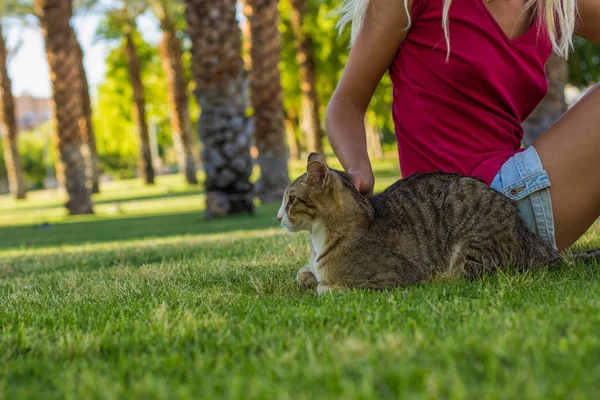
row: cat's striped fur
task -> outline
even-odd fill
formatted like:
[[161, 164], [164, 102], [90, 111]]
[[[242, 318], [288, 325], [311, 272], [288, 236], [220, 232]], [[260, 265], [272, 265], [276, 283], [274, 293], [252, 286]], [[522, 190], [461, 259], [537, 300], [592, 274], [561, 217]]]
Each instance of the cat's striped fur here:
[[397, 182], [381, 193], [368, 200], [356, 190], [348, 174], [329, 169], [322, 155], [314, 153], [309, 158], [307, 172], [290, 185], [286, 192], [278, 217], [286, 229], [292, 232], [306, 230], [311, 232], [311, 256], [308, 264], [298, 272], [298, 280], [303, 287], [316, 287], [319, 293], [337, 288], [349, 287], [362, 288], [389, 288], [423, 282], [437, 275], [450, 276], [478, 276], [485, 272], [508, 268], [526, 269], [560, 261], [561, 257], [554, 249], [529, 230], [519, 215], [515, 203], [476, 178], [440, 172], [417, 174]]

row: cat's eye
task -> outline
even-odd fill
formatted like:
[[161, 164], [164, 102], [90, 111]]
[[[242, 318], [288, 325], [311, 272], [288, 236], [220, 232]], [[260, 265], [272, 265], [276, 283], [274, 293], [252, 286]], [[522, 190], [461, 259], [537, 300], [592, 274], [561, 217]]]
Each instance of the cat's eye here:
[[293, 203], [296, 198], [295, 196], [289, 196], [288, 201], [286, 208], [289, 209]]

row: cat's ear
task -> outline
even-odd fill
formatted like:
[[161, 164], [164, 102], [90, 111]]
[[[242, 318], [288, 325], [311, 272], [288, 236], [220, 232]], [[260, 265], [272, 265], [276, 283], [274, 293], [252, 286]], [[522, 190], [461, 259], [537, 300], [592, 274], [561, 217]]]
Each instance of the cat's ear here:
[[315, 161], [327, 165], [326, 160], [326, 158], [321, 154], [316, 152], [312, 152], [308, 157], [308, 163], [315, 162]]
[[320, 161], [310, 161], [307, 166], [307, 181], [318, 186], [319, 188], [323, 188], [327, 184], [329, 177], [329, 170], [326, 164]]

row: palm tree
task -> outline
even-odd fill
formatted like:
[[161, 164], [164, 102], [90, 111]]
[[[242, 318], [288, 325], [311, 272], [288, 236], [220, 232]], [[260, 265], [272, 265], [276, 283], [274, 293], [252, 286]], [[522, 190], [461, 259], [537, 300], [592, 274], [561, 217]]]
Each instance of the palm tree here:
[[138, 127], [139, 144], [138, 170], [144, 177], [146, 184], [154, 184], [155, 173], [153, 164], [146, 110], [146, 101], [144, 87], [142, 79], [142, 65], [136, 42], [139, 36], [136, 25], [136, 18], [146, 10], [146, 2], [139, 0], [123, 0], [121, 1], [114, 1], [108, 4], [109, 8], [105, 13], [106, 18], [98, 28], [97, 36], [105, 40], [120, 40], [123, 51], [127, 60], [129, 76], [133, 95], [133, 101], [132, 112], [135, 123]]
[[196, 83], [195, 95], [202, 110], [199, 126], [200, 138], [203, 143], [203, 163], [206, 174], [207, 204], [207, 217], [223, 216], [235, 213], [250, 213], [254, 212], [253, 201], [253, 188], [249, 178], [252, 172], [252, 161], [249, 150], [251, 142], [251, 134], [245, 112], [247, 107], [246, 103], [244, 69], [241, 54], [241, 34], [236, 17], [236, 0], [186, 0], [186, 15], [189, 33], [192, 42], [193, 76]]
[[2, 26], [0, 22], [0, 101], [1, 105], [0, 112], [2, 116], [0, 124], [4, 133], [3, 141], [4, 147], [4, 155], [8, 178], [10, 193], [17, 199], [24, 199], [26, 196], [26, 191], [22, 168], [21, 160], [17, 145], [17, 135], [18, 131], [15, 117], [14, 102], [11, 86], [11, 81], [7, 71], [7, 64], [8, 54], [5, 41], [2, 32]]
[[523, 124], [525, 134], [522, 142], [525, 147], [530, 146], [538, 137], [567, 111], [567, 105], [565, 99], [565, 87], [568, 81], [568, 67], [565, 59], [553, 54], [546, 65], [546, 74], [549, 86], [548, 94]]
[[300, 67], [301, 103], [300, 124], [301, 128], [307, 139], [307, 148], [308, 152], [323, 152], [323, 147], [322, 143], [323, 137], [320, 121], [319, 107], [316, 86], [316, 71], [313, 53], [313, 40], [311, 35], [305, 28], [305, 20], [307, 4], [307, 0], [290, 0], [291, 10], [291, 20], [296, 40], [297, 53], [297, 57]]
[[[92, 113], [88, 82], [83, 62], [83, 51], [75, 35], [73, 35], [74, 45], [77, 51], [79, 59], [80, 76], [82, 89], [82, 116], [79, 122], [84, 144], [82, 151], [88, 167], [88, 176], [89, 180], [88, 185], [91, 186], [93, 193], [99, 193], [99, 170], [98, 166], [99, 162], [96, 145], [96, 140], [93, 128], [92, 119]], [[16, 17], [26, 21], [28, 16], [36, 16], [35, 6], [31, 0], [4, 0], [4, 7], [0, 12], [10, 16]], [[71, 8], [75, 7], [81, 10], [88, 10], [97, 5], [99, 0], [78, 0], [74, 2], [69, 0], [72, 4]], [[55, 166], [57, 179], [61, 187], [64, 187], [64, 173], [62, 163], [56, 150], [56, 161]]]
[[180, 170], [184, 172], [188, 184], [197, 184], [196, 165], [193, 154], [193, 145], [192, 126], [189, 111], [189, 102], [187, 88], [187, 83], [182, 62], [183, 55], [181, 40], [176, 36], [175, 17], [181, 3], [168, 0], [151, 0], [149, 3], [159, 21], [163, 35], [159, 48], [160, 55], [167, 79], [169, 104], [171, 111], [171, 123], [176, 151]]
[[259, 152], [258, 162], [260, 167], [261, 177], [257, 184], [257, 193], [263, 203], [280, 202], [288, 182], [287, 150], [284, 123], [284, 116], [281, 81], [279, 68], [280, 54], [279, 14], [277, 0], [246, 0], [244, 10], [249, 22], [251, 31], [251, 44], [250, 51], [252, 68], [250, 76], [251, 101], [254, 112], [254, 139]]
[[297, 119], [294, 112], [288, 108], [284, 121], [286, 133], [290, 159], [296, 161], [300, 160], [300, 145], [296, 133]]
[[66, 206], [70, 214], [87, 214], [93, 212], [91, 198], [91, 193], [87, 185], [85, 160], [82, 153], [82, 135], [79, 124], [82, 117], [82, 92], [80, 76], [79, 57], [73, 40], [74, 34], [70, 24], [72, 13], [72, 0], [35, 0], [35, 10], [40, 22], [43, 33], [53, 89], [53, 104], [56, 129], [56, 137], [63, 169], [65, 187], [69, 197]]
[[376, 124], [367, 120], [370, 118], [365, 118], [365, 128], [366, 134], [367, 148], [368, 154], [370, 159], [383, 159], [383, 150], [381, 144], [381, 139], [379, 130]]
[[140, 140], [140, 146], [139, 169], [143, 172], [145, 180], [148, 185], [154, 184], [155, 174], [152, 158], [147, 120], [146, 115], [146, 103], [143, 84], [141, 77], [141, 63], [135, 43], [134, 36], [135, 23], [132, 20], [132, 24], [125, 28], [123, 32], [125, 40], [125, 45], [124, 49], [128, 62], [131, 84], [132, 84], [134, 103], [134, 119], [138, 125]]
[[95, 134], [92, 121], [92, 110], [88, 82], [83, 60], [85, 56], [82, 49], [74, 34], [73, 38], [78, 57], [78, 65], [80, 74], [82, 103], [82, 114], [80, 122], [81, 130], [83, 134], [83, 140], [86, 145], [86, 158], [88, 161], [88, 173], [91, 183], [91, 187], [92, 193], [99, 193], [99, 177], [100, 173], [99, 164], [99, 159], [97, 151]]

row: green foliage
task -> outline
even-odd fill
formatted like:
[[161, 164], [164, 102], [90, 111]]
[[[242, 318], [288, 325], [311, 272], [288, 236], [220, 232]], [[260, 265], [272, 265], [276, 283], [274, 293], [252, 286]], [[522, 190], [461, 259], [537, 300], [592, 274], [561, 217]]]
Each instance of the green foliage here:
[[161, 0], [146, 0], [145, 2], [152, 11], [156, 18], [160, 20], [164, 18], [173, 23], [176, 29], [181, 32], [184, 32], [186, 28], [185, 15], [185, 4], [183, 1]]
[[[159, 177], [156, 187], [146, 187], [138, 180], [106, 183], [104, 192], [95, 198], [98, 215], [51, 221], [49, 226], [40, 225], [48, 214], [65, 213], [58, 199], [32, 192], [26, 202], [0, 201], [0, 366], [0, 398], [245, 399], [357, 399], [400, 398], [463, 399], [468, 398], [531, 399], [596, 398], [600, 379], [600, 312], [600, 264], [577, 264], [519, 274], [512, 272], [476, 280], [441, 280], [429, 284], [384, 292], [352, 291], [321, 297], [297, 290], [295, 272], [307, 261], [309, 245], [306, 235], [288, 235], [274, 225], [277, 206], [259, 208], [256, 216], [202, 221], [203, 194], [196, 189], [187, 189], [177, 177]], [[396, 160], [375, 163], [378, 177], [396, 174]], [[600, 232], [596, 226], [580, 243], [590, 247], [600, 245]], [[293, 165], [295, 178], [304, 164]]]
[[54, 153], [52, 150], [53, 145], [51, 138], [53, 127], [52, 123], [48, 122], [35, 130], [21, 133], [18, 138], [18, 145], [27, 184], [35, 188], [41, 188], [49, 172], [55, 175], [54, 166]]
[[0, 15], [3, 16], [17, 17], [20, 18], [29, 16], [34, 14], [34, 7], [33, 0], [3, 0], [0, 4]]
[[[133, 97], [127, 60], [122, 45], [111, 51], [106, 60], [107, 66], [106, 79], [98, 88], [98, 97], [94, 115], [94, 124], [96, 132], [98, 152], [106, 172], [117, 176], [130, 177], [134, 175], [138, 154], [138, 145], [139, 141], [138, 130], [133, 118]], [[143, 40], [140, 35], [136, 34], [135, 40], [142, 65], [142, 79], [144, 84], [147, 107], [146, 111], [149, 125], [156, 127], [159, 150], [162, 154], [165, 148], [172, 145], [167, 98], [167, 91], [165, 79], [157, 49]]]
[[[303, 29], [310, 34], [314, 42], [314, 53], [318, 80], [317, 84], [321, 113], [323, 117], [328, 103], [342, 74], [349, 52], [350, 33], [348, 29], [339, 36], [336, 24], [339, 18], [335, 13], [340, 1], [326, 0], [308, 0], [308, 11]], [[280, 30], [282, 34], [282, 61], [280, 67], [282, 74], [282, 85], [284, 89], [284, 101], [286, 109], [291, 110], [297, 116], [300, 109], [300, 94], [299, 67], [296, 58], [296, 50], [293, 31], [290, 18], [290, 5], [289, 0], [282, 0], [279, 5], [282, 16]], [[388, 133], [393, 131], [391, 82], [387, 74], [383, 78], [375, 93], [367, 114], [367, 121], [376, 126], [382, 131]], [[388, 135], [384, 138], [394, 140], [392, 136]]]
[[5, 164], [4, 153], [4, 147], [2, 144], [2, 138], [0, 135], [0, 179], [7, 176], [7, 172]]
[[[327, 103], [341, 72], [347, 56], [346, 48], [348, 42], [347, 37], [339, 38], [335, 29], [335, 18], [325, 18], [334, 8], [334, 1], [318, 1], [308, 0], [309, 11], [303, 29], [312, 36], [314, 43], [314, 53], [317, 72], [320, 104], [323, 109]], [[299, 67], [296, 57], [297, 53], [293, 30], [290, 18], [290, 5], [289, 0], [282, 0], [280, 4], [281, 20], [280, 30], [282, 34], [282, 54], [280, 67], [282, 71], [282, 84], [285, 96], [284, 100], [286, 108], [294, 110], [297, 114], [300, 108], [300, 94]]]
[[[53, 128], [51, 121], [34, 130], [28, 131], [20, 132], [18, 136], [18, 147], [20, 155], [26, 183], [30, 188], [37, 189], [42, 188], [48, 172], [54, 174], [54, 155], [52, 149], [53, 146], [51, 138]], [[5, 176], [6, 172], [3, 148], [0, 138], [0, 176]]]
[[583, 38], [575, 37], [575, 51], [570, 56], [568, 61], [570, 69], [569, 78], [569, 83], [580, 88], [584, 88], [592, 84], [597, 83], [600, 79], [600, 46], [594, 44], [586, 41]]
[[[125, 10], [113, 6], [97, 29], [98, 40], [104, 40], [116, 46], [109, 54], [106, 60], [107, 66], [106, 80], [98, 87], [98, 100], [95, 108], [94, 119], [98, 144], [98, 151], [106, 172], [117, 177], [133, 177], [138, 157], [138, 129], [133, 120], [133, 99], [127, 60], [123, 50], [124, 46], [123, 32], [127, 29], [133, 29], [134, 38], [141, 62], [142, 76], [147, 107], [146, 114], [150, 129], [156, 129], [159, 154], [167, 164], [176, 164], [176, 158], [174, 154], [167, 95], [167, 83], [157, 47], [146, 42], [135, 28], [135, 17], [145, 11], [147, 2], [138, 0], [122, 0], [119, 4], [128, 6]], [[184, 49], [183, 59], [184, 71], [189, 82], [191, 78], [191, 55], [189, 51], [190, 43], [185, 36], [185, 20], [183, 12], [183, 4], [176, 4], [163, 0], [156, 0], [154, 5], [160, 7], [162, 5], [169, 15], [183, 41]], [[199, 108], [194, 98], [189, 96], [191, 115], [199, 115]]]

